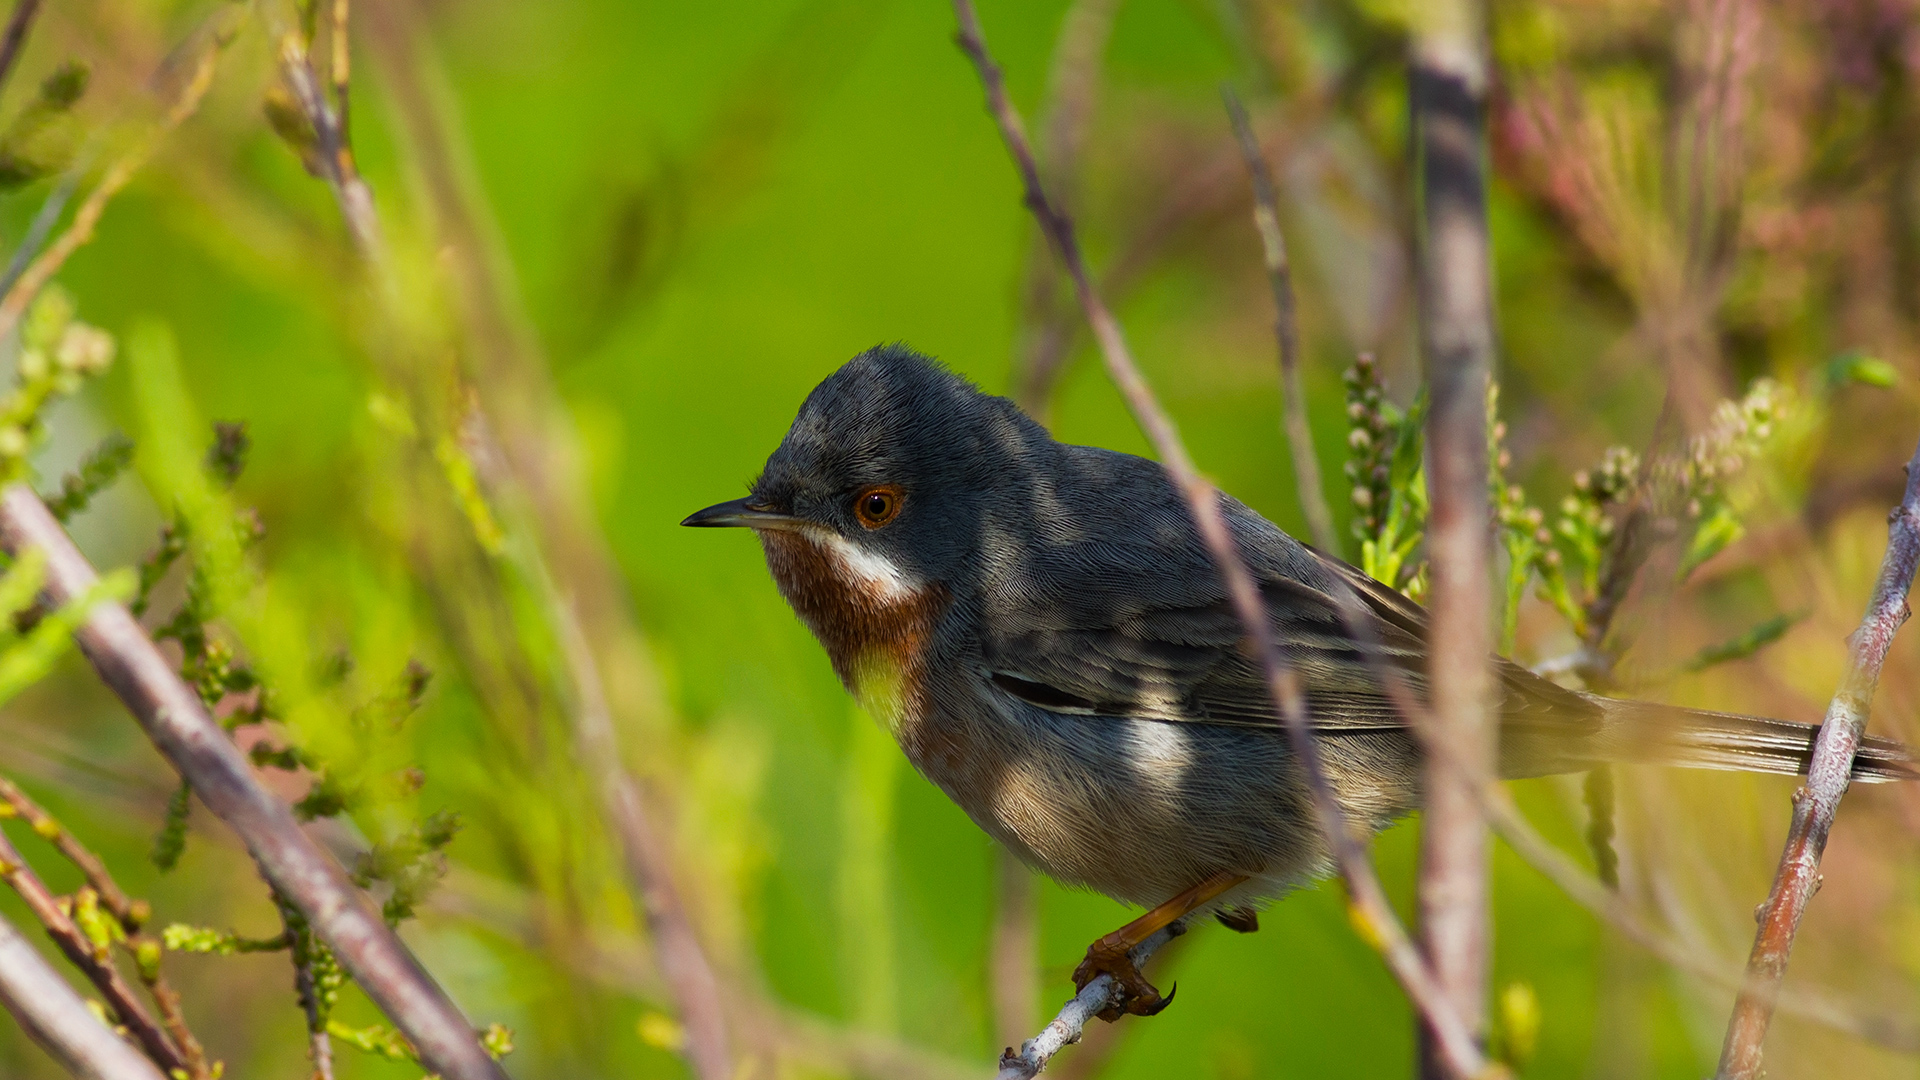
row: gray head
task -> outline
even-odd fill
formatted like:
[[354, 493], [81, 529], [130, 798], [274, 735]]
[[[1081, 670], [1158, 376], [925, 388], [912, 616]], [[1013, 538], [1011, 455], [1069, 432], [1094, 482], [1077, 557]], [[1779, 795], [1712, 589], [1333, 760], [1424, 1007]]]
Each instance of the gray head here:
[[747, 498], [701, 510], [682, 523], [691, 526], [743, 526], [765, 531], [802, 530], [815, 538], [845, 541], [847, 554], [875, 556], [871, 566], [892, 569], [921, 582], [957, 585], [977, 547], [977, 531], [995, 506], [1020, 506], [1036, 467], [1059, 449], [1047, 432], [1006, 399], [989, 395], [929, 358], [898, 344], [878, 346], [853, 358], [811, 392]]

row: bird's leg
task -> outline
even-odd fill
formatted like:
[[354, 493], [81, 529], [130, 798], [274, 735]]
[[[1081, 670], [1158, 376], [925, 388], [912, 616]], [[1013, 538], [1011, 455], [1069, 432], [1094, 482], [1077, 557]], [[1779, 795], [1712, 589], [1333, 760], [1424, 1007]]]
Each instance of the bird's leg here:
[[1124, 1013], [1147, 1016], [1156, 1015], [1172, 998], [1163, 998], [1141, 973], [1129, 954], [1131, 950], [1165, 927], [1248, 879], [1246, 875], [1222, 871], [1177, 895], [1117, 930], [1096, 940], [1074, 973], [1076, 989], [1084, 989], [1089, 982], [1103, 974], [1112, 976], [1119, 990], [1118, 1000], [1097, 1015], [1111, 1023]]

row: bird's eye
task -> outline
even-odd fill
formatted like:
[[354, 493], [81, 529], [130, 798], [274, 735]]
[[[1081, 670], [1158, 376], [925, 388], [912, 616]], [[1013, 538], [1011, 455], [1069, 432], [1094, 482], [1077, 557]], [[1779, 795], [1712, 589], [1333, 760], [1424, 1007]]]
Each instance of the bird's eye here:
[[904, 500], [904, 494], [897, 486], [883, 485], [863, 490], [856, 498], [854, 507], [856, 516], [862, 525], [869, 529], [877, 529], [889, 523], [898, 513]]

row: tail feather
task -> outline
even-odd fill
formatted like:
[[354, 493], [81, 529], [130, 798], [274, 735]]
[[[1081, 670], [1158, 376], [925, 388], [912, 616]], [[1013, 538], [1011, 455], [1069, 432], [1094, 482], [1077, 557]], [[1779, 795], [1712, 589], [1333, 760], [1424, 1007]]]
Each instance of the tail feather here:
[[[1589, 697], [1602, 708], [1603, 721], [1587, 746], [1596, 764], [1602, 761], [1649, 763], [1713, 769], [1803, 775], [1809, 767], [1817, 727], [1795, 722], [1641, 702]], [[1920, 780], [1920, 767], [1912, 750], [1897, 741], [1867, 735], [1856, 752], [1852, 779], [1868, 783]]]

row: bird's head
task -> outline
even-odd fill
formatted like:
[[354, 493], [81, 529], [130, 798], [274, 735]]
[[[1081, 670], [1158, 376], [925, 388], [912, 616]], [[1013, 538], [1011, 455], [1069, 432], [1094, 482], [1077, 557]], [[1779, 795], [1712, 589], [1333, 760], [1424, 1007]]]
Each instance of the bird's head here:
[[747, 497], [701, 510], [682, 521], [686, 526], [751, 528], [759, 535], [781, 592], [820, 638], [850, 686], [861, 656], [902, 635], [898, 620], [970, 592], [982, 558], [1018, 545], [1018, 537], [997, 535], [1006, 516], [993, 508], [1015, 504], [1055, 445], [1046, 432], [1009, 401], [983, 393], [966, 380], [905, 346], [888, 345], [857, 355], [813, 390]]

